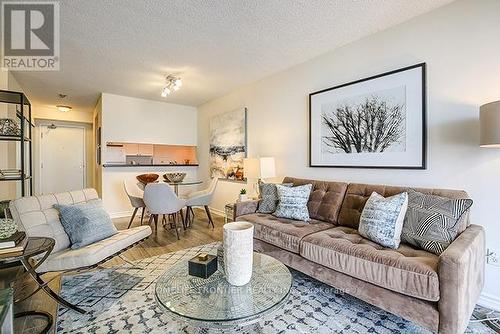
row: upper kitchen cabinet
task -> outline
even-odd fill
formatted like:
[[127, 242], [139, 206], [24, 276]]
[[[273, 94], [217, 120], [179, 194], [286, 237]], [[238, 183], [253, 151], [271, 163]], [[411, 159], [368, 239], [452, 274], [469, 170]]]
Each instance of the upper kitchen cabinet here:
[[153, 156], [153, 144], [138, 144], [138, 155], [143, 156]]
[[135, 143], [123, 143], [123, 147], [125, 155], [139, 155], [139, 144]]

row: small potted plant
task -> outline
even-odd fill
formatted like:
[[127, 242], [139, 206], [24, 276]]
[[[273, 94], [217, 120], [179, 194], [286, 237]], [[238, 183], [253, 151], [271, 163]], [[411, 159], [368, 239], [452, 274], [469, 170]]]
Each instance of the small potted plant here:
[[246, 189], [241, 189], [240, 192], [239, 196], [239, 200], [240, 202], [248, 200], [247, 199], [247, 193]]

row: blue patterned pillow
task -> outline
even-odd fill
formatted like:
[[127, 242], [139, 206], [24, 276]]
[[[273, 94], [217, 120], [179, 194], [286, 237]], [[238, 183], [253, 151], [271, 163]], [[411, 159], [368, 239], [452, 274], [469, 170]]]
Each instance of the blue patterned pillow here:
[[310, 219], [307, 205], [312, 188], [312, 184], [302, 185], [304, 186], [290, 187], [280, 185], [276, 185], [279, 198], [279, 202], [274, 213], [276, 217], [286, 218], [308, 222]]
[[368, 239], [388, 248], [397, 249], [401, 241], [401, 235], [405, 216], [408, 206], [408, 195], [406, 192], [385, 198], [374, 191], [367, 201], [361, 214], [359, 228], [359, 234]]
[[118, 232], [116, 228], [112, 222], [110, 217], [104, 209], [100, 200], [85, 203], [72, 205], [61, 205], [57, 204], [53, 207], [58, 210], [60, 214], [60, 220], [66, 233], [68, 234], [71, 244], [71, 249], [77, 249], [112, 236]]

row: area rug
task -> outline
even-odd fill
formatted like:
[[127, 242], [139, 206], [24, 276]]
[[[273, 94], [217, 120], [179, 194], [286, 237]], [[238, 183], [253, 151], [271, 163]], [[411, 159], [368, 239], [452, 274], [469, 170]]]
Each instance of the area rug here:
[[[136, 263], [144, 269], [133, 269], [128, 264], [108, 269], [99, 269], [83, 274], [62, 277], [61, 291], [62, 297], [89, 311], [85, 316], [62, 307], [58, 308], [56, 333], [198, 333], [199, 329], [166, 313], [157, 306], [154, 296], [155, 281], [171, 266], [179, 261], [189, 259], [201, 252], [216, 253], [218, 242], [141, 260]], [[430, 333], [419, 326], [337, 290], [299, 272], [292, 270], [293, 284], [288, 302], [284, 306], [268, 316], [264, 316], [259, 322], [259, 332], [270, 333]], [[210, 329], [208, 333], [253, 333], [258, 327], [236, 327], [228, 330]], [[489, 328], [480, 323], [470, 323], [466, 333], [494, 333]]]

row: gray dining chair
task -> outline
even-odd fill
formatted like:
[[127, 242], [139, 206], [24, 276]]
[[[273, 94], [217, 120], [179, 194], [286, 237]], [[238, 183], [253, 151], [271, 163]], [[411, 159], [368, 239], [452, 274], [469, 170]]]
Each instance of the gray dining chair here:
[[208, 188], [200, 191], [196, 191], [189, 194], [186, 199], [186, 206], [187, 206], [185, 223], [186, 227], [190, 224], [191, 218], [191, 213], [194, 217], [194, 213], [191, 207], [198, 206], [203, 206], [207, 215], [208, 220], [213, 229], [214, 225], [210, 211], [209, 206], [212, 201], [214, 193], [216, 189], [218, 181], [218, 177], [214, 177], [211, 182]]
[[[164, 224], [169, 222], [169, 218], [173, 216], [173, 222], [170, 223], [176, 231], [177, 239], [180, 239], [177, 225], [177, 221], [180, 216], [183, 226], [185, 226], [182, 210], [186, 205], [186, 200], [178, 198], [171, 187], [165, 183], [150, 183], [145, 186], [144, 195], [144, 201], [151, 216], [149, 221], [150, 225], [154, 221], [157, 233], [159, 215], [163, 215], [162, 223]], [[168, 218], [165, 221], [165, 214]]]
[[140, 187], [137, 180], [127, 179], [123, 181], [125, 191], [129, 199], [130, 203], [134, 209], [131, 219], [127, 228], [130, 228], [132, 224], [136, 214], [139, 208], [142, 208], [141, 217], [141, 225], [143, 224], [143, 220], [146, 206], [143, 199], [144, 191]]

